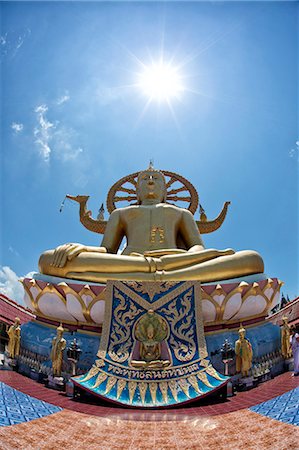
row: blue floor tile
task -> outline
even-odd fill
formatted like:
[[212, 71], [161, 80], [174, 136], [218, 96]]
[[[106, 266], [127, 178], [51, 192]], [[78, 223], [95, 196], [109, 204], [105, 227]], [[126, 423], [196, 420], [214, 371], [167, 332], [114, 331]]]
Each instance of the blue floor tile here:
[[0, 382], [0, 396], [1, 400], [0, 405], [0, 426], [6, 426], [18, 424], [43, 417], [60, 411], [62, 408], [56, 406], [29, 396], [14, 389], [2, 382]]
[[299, 387], [298, 387], [282, 395], [270, 400], [254, 406], [250, 408], [250, 410], [270, 418], [278, 420], [287, 423], [299, 426]]

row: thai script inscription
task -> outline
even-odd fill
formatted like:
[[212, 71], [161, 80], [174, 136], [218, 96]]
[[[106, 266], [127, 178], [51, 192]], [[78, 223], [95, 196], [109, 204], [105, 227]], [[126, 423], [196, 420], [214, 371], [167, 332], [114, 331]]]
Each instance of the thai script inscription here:
[[201, 368], [198, 363], [191, 364], [193, 365], [183, 367], [175, 368], [164, 370], [144, 370], [142, 371], [126, 369], [121, 367], [117, 367], [113, 365], [109, 364], [108, 367], [108, 372], [112, 372], [113, 374], [125, 377], [129, 379], [143, 379], [148, 380], [167, 379], [182, 376], [187, 374], [191, 374], [197, 371]]

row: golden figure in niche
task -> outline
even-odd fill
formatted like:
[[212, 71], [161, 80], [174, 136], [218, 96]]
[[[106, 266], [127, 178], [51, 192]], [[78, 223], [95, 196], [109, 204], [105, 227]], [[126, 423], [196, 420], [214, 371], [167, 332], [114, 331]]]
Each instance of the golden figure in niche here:
[[242, 376], [246, 377], [252, 365], [252, 355], [253, 357], [252, 347], [248, 339], [245, 338], [246, 331], [242, 326], [239, 330], [239, 339], [235, 342], [236, 364], [236, 371], [241, 372]]
[[8, 336], [9, 336], [8, 349], [8, 353], [11, 358], [14, 358], [18, 356], [20, 351], [21, 330], [20, 323], [20, 318], [16, 317], [15, 320], [14, 324], [10, 326], [7, 332]]
[[[41, 273], [59, 277], [104, 283], [108, 280], [164, 281], [198, 280], [204, 282], [210, 282], [244, 276], [263, 272], [264, 268], [263, 260], [259, 254], [253, 251], [244, 251], [205, 249], [197, 225], [191, 212], [178, 206], [166, 203], [167, 189], [163, 173], [154, 169], [151, 165], [147, 170], [139, 173], [136, 186], [137, 204], [113, 210], [107, 224], [102, 242], [100, 247], [94, 247], [73, 243], [65, 244], [42, 254], [39, 261], [39, 268]], [[124, 236], [127, 241], [127, 245], [121, 255], [116, 254]]]
[[281, 329], [281, 352], [283, 357], [287, 359], [291, 357], [292, 355], [291, 342], [290, 338], [291, 334], [290, 327], [288, 324], [288, 319], [285, 315], [282, 319], [283, 323]]
[[[132, 359], [130, 364], [134, 367], [139, 368], [162, 368], [168, 366], [170, 363], [168, 352], [165, 341], [164, 352], [167, 356], [166, 360], [162, 356], [163, 350], [162, 346], [169, 333], [167, 322], [152, 310], [150, 310], [137, 321], [134, 332], [135, 338], [138, 342], [139, 346], [139, 351], [137, 351], [137, 355], [138, 359]], [[133, 357], [135, 356], [133, 351]]]
[[50, 355], [52, 363], [53, 376], [56, 377], [60, 377], [62, 371], [63, 353], [66, 347], [66, 340], [62, 337], [63, 335], [64, 330], [62, 326], [62, 324], [60, 324], [60, 326], [56, 329], [57, 333], [56, 337], [53, 338], [52, 343], [51, 355]]

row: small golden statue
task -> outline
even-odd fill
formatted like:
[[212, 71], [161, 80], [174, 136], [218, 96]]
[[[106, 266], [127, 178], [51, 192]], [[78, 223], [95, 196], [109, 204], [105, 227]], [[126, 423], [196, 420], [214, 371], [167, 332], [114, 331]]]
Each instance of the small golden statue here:
[[[169, 333], [168, 326], [164, 319], [152, 310], [150, 310], [137, 321], [134, 334], [139, 346], [139, 352], [137, 348], [137, 353], [139, 353], [139, 359], [131, 359], [131, 365], [137, 368], [160, 369], [169, 365], [171, 360], [165, 359], [165, 355], [162, 353], [166, 353], [168, 359], [169, 355], [165, 342], [164, 350], [162, 348], [163, 342], [167, 337]], [[133, 353], [133, 358], [135, 355], [133, 351]]]
[[50, 355], [52, 363], [53, 375], [55, 377], [60, 377], [62, 369], [63, 353], [66, 347], [66, 340], [62, 337], [63, 335], [64, 330], [62, 326], [62, 324], [60, 324], [56, 331], [57, 331], [57, 336], [53, 338], [52, 343], [51, 355]]
[[248, 372], [252, 365], [252, 358], [253, 354], [252, 351], [252, 347], [248, 339], [245, 338], [246, 330], [241, 326], [238, 332], [239, 334], [239, 339], [235, 342], [236, 364], [236, 371], [241, 373], [243, 377], [248, 376]]
[[282, 319], [283, 323], [282, 322], [281, 333], [281, 352], [283, 357], [287, 359], [291, 357], [292, 355], [291, 345], [290, 336], [291, 336], [290, 327], [288, 324], [288, 319], [285, 315]]
[[20, 349], [21, 330], [20, 323], [20, 318], [16, 316], [14, 324], [10, 326], [7, 332], [7, 333], [9, 337], [8, 349], [8, 353], [10, 358], [15, 358], [19, 355]]

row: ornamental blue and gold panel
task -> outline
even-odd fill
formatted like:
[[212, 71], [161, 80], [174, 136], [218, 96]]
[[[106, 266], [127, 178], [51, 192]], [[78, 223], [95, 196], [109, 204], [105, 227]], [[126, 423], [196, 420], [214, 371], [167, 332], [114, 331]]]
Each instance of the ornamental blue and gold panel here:
[[87, 374], [73, 379], [76, 384], [91, 392], [114, 402], [137, 407], [164, 407], [197, 399], [212, 392], [227, 382], [227, 377], [221, 375], [212, 367], [207, 354], [201, 309], [200, 282], [159, 282], [111, 281], [107, 283], [105, 314], [102, 336], [97, 360]]

